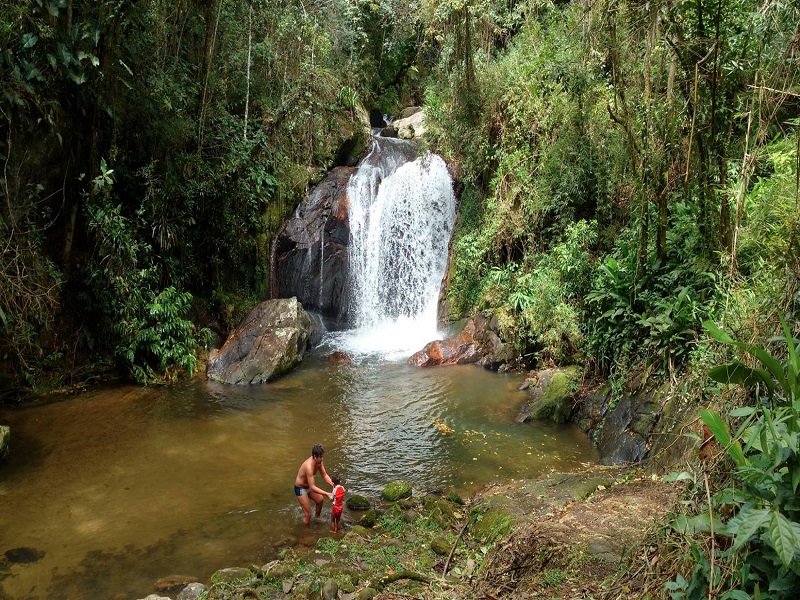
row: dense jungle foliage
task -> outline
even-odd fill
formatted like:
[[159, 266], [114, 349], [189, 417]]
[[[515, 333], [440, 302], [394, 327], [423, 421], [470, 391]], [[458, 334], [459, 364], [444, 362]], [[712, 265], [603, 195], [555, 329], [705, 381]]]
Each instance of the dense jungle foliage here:
[[[736, 543], [724, 548], [693, 543], [696, 568], [670, 588], [674, 597], [702, 597], [732, 589], [778, 598], [797, 581], [800, 540], [796, 494], [800, 480], [797, 355], [800, 267], [798, 150], [800, 109], [800, 8], [796, 3], [765, 0], [546, 1], [532, 0], [0, 0], [0, 159], [0, 370], [1, 396], [83, 381], [112, 366], [143, 382], [168, 379], [193, 367], [213, 321], [224, 331], [269, 291], [269, 252], [272, 236], [311, 184], [359, 148], [364, 108], [395, 114], [406, 105], [423, 105], [430, 123], [426, 143], [458, 167], [461, 210], [446, 289], [451, 315], [494, 312], [524, 365], [579, 363], [617, 383], [634, 367], [671, 379], [689, 395], [722, 411], [746, 404], [731, 416], [738, 436], [712, 411], [703, 420], [731, 454], [737, 476], [730, 493], [707, 504], [741, 515], [728, 531]], [[767, 558], [756, 564], [741, 551], [753, 539]], [[714, 372], [718, 386], [705, 375], [710, 367], [724, 363], [729, 369]]]

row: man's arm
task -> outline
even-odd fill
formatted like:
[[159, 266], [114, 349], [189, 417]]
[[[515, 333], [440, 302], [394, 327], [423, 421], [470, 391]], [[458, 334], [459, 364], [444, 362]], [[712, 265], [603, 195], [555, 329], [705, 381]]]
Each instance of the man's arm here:
[[[306, 473], [306, 478], [308, 482], [309, 488], [312, 491], [323, 495], [324, 496], [330, 496], [330, 492], [324, 490], [320, 488], [316, 485], [313, 466], [312, 467], [310, 464], [305, 467]], [[330, 478], [325, 473], [323, 477], [326, 481], [330, 482]], [[320, 467], [321, 472], [325, 471]]]
[[325, 466], [321, 464], [319, 470], [321, 475], [326, 483], [332, 487], [335, 485], [327, 473], [324, 467]]

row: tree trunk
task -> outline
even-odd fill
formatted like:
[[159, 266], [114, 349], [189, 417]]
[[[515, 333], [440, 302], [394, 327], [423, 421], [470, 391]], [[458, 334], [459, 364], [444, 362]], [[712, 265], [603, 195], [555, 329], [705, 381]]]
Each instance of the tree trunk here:
[[209, 99], [210, 93], [209, 89], [217, 32], [222, 6], [222, 0], [210, 0], [207, 5], [205, 18], [206, 26], [203, 59], [203, 79], [199, 102], [198, 125], [198, 152], [202, 151], [206, 107]]

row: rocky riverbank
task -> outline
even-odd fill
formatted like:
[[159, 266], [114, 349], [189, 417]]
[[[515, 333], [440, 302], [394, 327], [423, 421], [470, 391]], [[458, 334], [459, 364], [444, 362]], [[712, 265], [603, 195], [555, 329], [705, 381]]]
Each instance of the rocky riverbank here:
[[680, 496], [680, 488], [640, 469], [596, 466], [577, 473], [557, 473], [531, 480], [515, 480], [489, 487], [477, 496], [464, 502], [454, 491], [416, 494], [391, 502], [382, 499], [368, 511], [352, 511], [343, 535], [321, 538], [314, 549], [286, 549], [278, 559], [267, 564], [224, 569], [212, 575], [206, 583], [188, 585], [170, 595], [152, 594], [146, 600], [208, 598], [220, 599], [271, 598], [314, 598], [352, 600], [403, 598], [519, 598], [540, 597], [561, 598], [614, 597], [618, 575], [642, 549], [650, 529], [665, 518]]

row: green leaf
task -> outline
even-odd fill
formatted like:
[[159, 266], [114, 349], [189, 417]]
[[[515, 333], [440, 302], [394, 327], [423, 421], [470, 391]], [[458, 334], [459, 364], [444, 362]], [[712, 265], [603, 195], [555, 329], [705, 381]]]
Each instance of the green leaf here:
[[26, 49], [32, 48], [38, 41], [38, 37], [34, 34], [30, 33], [26, 33], [22, 35], [23, 44], [23, 48]]
[[769, 519], [770, 515], [769, 511], [765, 509], [757, 509], [747, 506], [742, 509], [738, 515], [729, 521], [727, 530], [735, 535], [734, 550], [739, 549], [753, 537], [766, 523]]
[[769, 526], [770, 541], [773, 548], [784, 565], [788, 567], [790, 566], [795, 554], [799, 548], [798, 540], [792, 527], [792, 523], [783, 515], [777, 511], [773, 511]]
[[774, 391], [775, 385], [770, 373], [763, 369], [755, 369], [747, 366], [738, 361], [733, 362], [711, 368], [708, 372], [709, 377], [718, 383], [740, 385], [747, 387], [761, 383], [767, 386], [771, 395]]
[[734, 341], [727, 333], [715, 325], [714, 321], [708, 320], [703, 323], [703, 327], [707, 330], [711, 337], [717, 341], [725, 344], [732, 345]]
[[701, 419], [711, 431], [719, 444], [727, 449], [728, 452], [738, 466], [743, 466], [749, 464], [743, 453], [740, 445], [738, 441], [732, 440], [726, 424], [719, 415], [707, 409], [704, 409], [699, 412]]
[[665, 482], [673, 482], [687, 480], [693, 480], [694, 478], [690, 472], [685, 471], [683, 472], [673, 472], [668, 474], [664, 476], [662, 480]]

